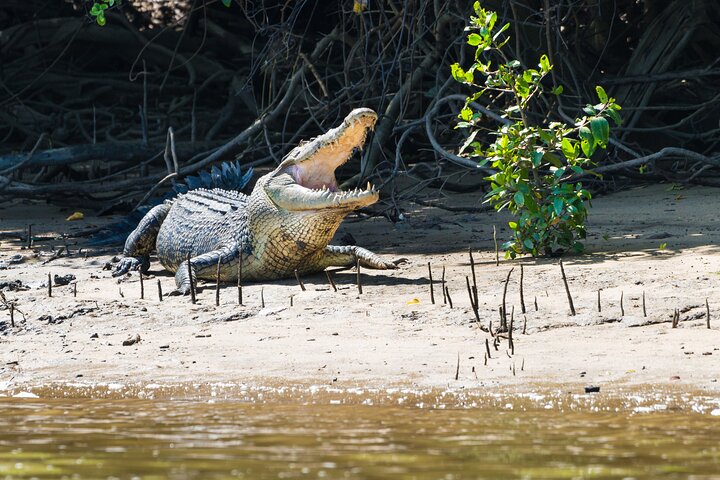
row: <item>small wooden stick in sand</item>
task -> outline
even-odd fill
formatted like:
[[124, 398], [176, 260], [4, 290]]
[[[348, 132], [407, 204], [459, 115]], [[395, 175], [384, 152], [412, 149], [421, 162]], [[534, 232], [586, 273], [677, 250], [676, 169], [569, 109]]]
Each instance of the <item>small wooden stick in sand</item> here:
[[472, 283], [473, 290], [472, 288], [474, 303], [476, 306], [478, 305], [477, 286], [475, 267], [474, 260], [471, 247], [469, 247], [468, 250], [471, 268], [473, 282]]
[[158, 296], [159, 301], [162, 302], [163, 300], [163, 293], [161, 283], [161, 282], [158, 278], [157, 282]]
[[218, 258], [217, 266], [216, 271], [216, 281], [215, 302], [217, 308], [220, 304], [220, 285], [221, 263], [221, 258]]
[[296, 279], [302, 291], [306, 291], [306, 289], [300, 277], [297, 269], [295, 269], [294, 272]]
[[361, 270], [360, 261], [358, 258], [356, 261], [356, 280], [358, 289], [358, 293], [361, 294], [363, 293], [362, 289], [361, 276]]
[[526, 312], [526, 308], [524, 298], [523, 279], [524, 281], [524, 267], [521, 263], [520, 268], [520, 285], [519, 289], [520, 297], [521, 309], [521, 313], [525, 314]]
[[509, 281], [511, 275], [514, 270], [514, 267], [510, 269], [507, 275], [503, 291], [502, 310], [503, 310], [501, 330], [507, 331], [507, 321], [506, 298]]
[[428, 267], [429, 276], [430, 294], [431, 304], [435, 305], [434, 291], [433, 280], [431, 267], [431, 263], [429, 262], [427, 263]]
[[187, 268], [190, 284], [190, 288], [191, 300], [192, 304], [196, 304], [196, 298], [195, 285], [193, 280], [191, 263], [190, 262], [191, 256], [190, 252], [188, 252], [187, 257]]
[[707, 297], [705, 302], [706, 308], [706, 323], [707, 329], [710, 329], [711, 328], [710, 323], [710, 312], [709, 305]]
[[458, 380], [459, 378], [460, 360], [460, 355], [458, 352], [457, 359], [457, 363], [455, 376], [455, 380]]
[[476, 321], [478, 322], [480, 321], [478, 308], [474, 301], [474, 297], [472, 291], [468, 275], [467, 277], [466, 275], [466, 282], [468, 294], [471, 305], [471, 307], [474, 313]]
[[243, 304], [242, 278], [242, 253], [241, 253], [238, 260], [237, 280], [238, 300], [238, 305], [242, 306]]
[[570, 292], [568, 284], [563, 265], [562, 260], [560, 260], [559, 265], [560, 263], [561, 272], [563, 281], [567, 295], [569, 305], [572, 317], [576, 315], [576, 313], [573, 301]]
[[443, 266], [442, 271], [441, 285], [443, 296], [443, 304], [447, 304], [447, 299], [445, 281], [445, 266]]
[[642, 297], [642, 302], [643, 316], [646, 317], [647, 317], [646, 308], [646, 304], [645, 293], [643, 290]]
[[339, 291], [333, 279], [332, 274], [329, 270], [326, 270], [325, 272], [329, 283], [335, 292]]

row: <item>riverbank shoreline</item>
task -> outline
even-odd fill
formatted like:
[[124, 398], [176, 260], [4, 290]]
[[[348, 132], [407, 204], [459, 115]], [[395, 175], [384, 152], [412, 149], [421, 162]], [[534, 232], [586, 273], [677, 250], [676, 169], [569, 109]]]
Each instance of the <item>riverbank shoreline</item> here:
[[[144, 300], [137, 272], [117, 280], [104, 267], [116, 251], [95, 252], [66, 235], [109, 221], [88, 217], [78, 222], [64, 221], [73, 211], [19, 200], [0, 209], [3, 238], [0, 248], [0, 282], [20, 282], [20, 289], [4, 288], [5, 299], [16, 304], [13, 328], [7, 308], [0, 311], [0, 384], [7, 391], [70, 384], [105, 385], [230, 384], [378, 389], [403, 388], [425, 391], [513, 391], [531, 393], [537, 385], [564, 385], [576, 393], [586, 386], [599, 386], [601, 391], [646, 385], [718, 393], [720, 342], [720, 249], [720, 230], [713, 207], [717, 190], [697, 187], [682, 190], [657, 185], [625, 191], [594, 200], [588, 226], [587, 254], [562, 258], [577, 314], [571, 316], [557, 259], [494, 260], [493, 225], [500, 241], [508, 235], [504, 214], [469, 212], [482, 202], [479, 195], [457, 195], [451, 205], [469, 210], [460, 212], [425, 206], [405, 210], [405, 221], [393, 224], [380, 217], [344, 223], [339, 237], [350, 235], [361, 245], [391, 259], [405, 257], [409, 261], [396, 271], [362, 271], [363, 293], [359, 294], [354, 270], [336, 272], [337, 293], [322, 274], [305, 277], [303, 292], [294, 279], [243, 286], [243, 306], [238, 306], [235, 285], [222, 285], [219, 308], [215, 306], [215, 283], [202, 283], [196, 305], [186, 297], [157, 297], [157, 283], [166, 293], [173, 288], [174, 278], [154, 261], [143, 283]], [[506, 281], [512, 268], [505, 298], [508, 312], [513, 312], [513, 345], [487, 332], [491, 322], [497, 327]], [[479, 303], [477, 322], [467, 294], [466, 279], [473, 280], [467, 248], [473, 249]], [[74, 275], [78, 285], [56, 286], [48, 298], [47, 275]], [[20, 238], [29, 222], [38, 241], [28, 250]], [[442, 270], [453, 305], [442, 302]], [[428, 261], [433, 271], [435, 305], [430, 300]], [[519, 286], [521, 264], [525, 310], [523, 315]], [[70, 256], [55, 253], [67, 244]], [[680, 314], [676, 329], [672, 325], [676, 308]], [[711, 329], [706, 328], [709, 308]], [[598, 291], [602, 312], [597, 310]]]

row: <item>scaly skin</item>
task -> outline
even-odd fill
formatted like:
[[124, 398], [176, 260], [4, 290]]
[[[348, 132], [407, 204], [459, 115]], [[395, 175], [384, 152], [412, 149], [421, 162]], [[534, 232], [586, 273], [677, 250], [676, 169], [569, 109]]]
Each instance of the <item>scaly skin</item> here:
[[165, 268], [174, 272], [178, 291], [184, 294], [189, 293], [190, 285], [187, 266], [188, 253], [193, 277], [214, 280], [219, 261], [222, 281], [237, 281], [238, 261], [242, 261], [243, 281], [272, 280], [294, 276], [295, 269], [301, 274], [321, 271], [330, 266], [352, 266], [359, 260], [362, 267], [377, 269], [397, 268], [395, 263], [387, 262], [368, 250], [354, 246], [332, 246], [328, 244], [345, 216], [352, 211], [376, 202], [380, 195], [369, 184], [367, 189], [344, 192], [338, 190], [334, 170], [347, 161], [354, 149], [362, 146], [368, 129], [373, 127], [377, 117], [371, 109], [356, 109], [348, 115], [341, 125], [318, 137], [293, 149], [275, 170], [259, 179], [251, 195], [219, 189], [191, 191], [152, 209], [126, 240], [123, 258], [112, 273], [115, 277], [133, 269], [148, 270], [151, 250], [156, 249], [158, 258]]

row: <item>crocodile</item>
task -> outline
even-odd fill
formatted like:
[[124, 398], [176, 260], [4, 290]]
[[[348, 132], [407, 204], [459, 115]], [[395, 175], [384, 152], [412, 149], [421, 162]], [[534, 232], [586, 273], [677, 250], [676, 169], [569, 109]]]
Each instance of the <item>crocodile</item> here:
[[377, 202], [380, 192], [369, 183], [365, 189], [340, 190], [334, 171], [347, 162], [356, 149], [361, 149], [368, 133], [374, 126], [377, 119], [376, 113], [367, 107], [352, 110], [339, 126], [291, 150], [274, 170], [258, 179], [250, 195], [231, 190], [217, 189], [197, 189], [168, 200], [150, 210], [126, 240], [122, 257], [113, 271], [113, 276], [123, 275], [132, 270], [148, 271], [150, 255], [154, 249], [162, 266], [175, 274], [177, 293], [188, 294], [195, 279], [215, 279], [219, 263], [221, 281], [237, 281], [239, 265], [243, 281], [273, 280], [321, 271], [330, 266], [350, 267], [358, 263], [363, 267], [374, 269], [396, 269], [398, 263], [386, 261], [367, 249], [356, 246], [328, 245], [342, 221], [350, 212]]

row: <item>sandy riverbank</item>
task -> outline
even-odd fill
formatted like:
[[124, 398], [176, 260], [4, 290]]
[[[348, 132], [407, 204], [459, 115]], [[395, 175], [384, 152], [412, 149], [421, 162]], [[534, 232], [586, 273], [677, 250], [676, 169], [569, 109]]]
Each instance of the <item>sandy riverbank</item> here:
[[[248, 285], [244, 288], [245, 307], [238, 307], [235, 286], [222, 287], [220, 308], [215, 306], [214, 283], [205, 283], [196, 306], [186, 297], [169, 297], [159, 303], [156, 291], [158, 279], [167, 293], [174, 285], [173, 277], [153, 262], [142, 301], [137, 272], [119, 282], [102, 269], [113, 253], [77, 253], [83, 242], [68, 241], [72, 255], [51, 259], [50, 245], [63, 245], [63, 241], [37, 241], [34, 250], [21, 249], [22, 241], [2, 238], [0, 262], [19, 254], [24, 260], [0, 271], [0, 283], [19, 280], [30, 289], [4, 292], [6, 299], [17, 302], [16, 327], [9, 326], [9, 311], [0, 309], [0, 388], [61, 382], [175, 383], [190, 382], [228, 382], [258, 384], [315, 384], [347, 387], [410, 386], [422, 388], [520, 388], [543, 383], [613, 387], [642, 384], [681, 385], [694, 390], [717, 391], [720, 374], [720, 258], [716, 190], [705, 188], [671, 190], [665, 185], [630, 190], [595, 200], [590, 214], [588, 254], [563, 259], [578, 315], [571, 316], [556, 259], [502, 261], [495, 266], [492, 232], [495, 224], [502, 240], [507, 218], [500, 214], [451, 212], [438, 208], [407, 206], [405, 221], [394, 225], [383, 218], [346, 222], [339, 233], [350, 232], [359, 244], [390, 258], [408, 257], [408, 263], [395, 272], [363, 271], [363, 294], [358, 294], [353, 270], [335, 274], [339, 291], [333, 292], [323, 274], [304, 278], [307, 290], [302, 292], [294, 280]], [[20, 201], [0, 206], [0, 232], [23, 232], [27, 223], [33, 223], [33, 234], [43, 238], [85, 229], [102, 220], [90, 218], [76, 222], [64, 221], [72, 211]], [[492, 336], [485, 331], [490, 320], [497, 325], [505, 278], [514, 266], [507, 293], [508, 310], [515, 308], [514, 356], [504, 339], [495, 350]], [[464, 280], [470, 273], [467, 246], [474, 247], [481, 323], [475, 323]], [[48, 273], [77, 276], [77, 298], [72, 295], [73, 286], [56, 286], [50, 299], [45, 284]], [[439, 284], [443, 265], [454, 308], [444, 304]], [[520, 313], [519, 265], [524, 265], [525, 316]], [[479, 196], [453, 196], [452, 205], [477, 206]], [[430, 304], [427, 263], [432, 263], [436, 304]], [[681, 310], [679, 327], [672, 330], [670, 320], [676, 307]], [[711, 311], [711, 330], [706, 329], [706, 297]], [[123, 347], [123, 341], [138, 334], [141, 342]], [[601, 292], [602, 313], [596, 307], [598, 288]], [[646, 296], [647, 318], [642, 313], [642, 294]], [[491, 357], [485, 360], [488, 339]], [[261, 309], [261, 290], [267, 306]], [[621, 293], [625, 315], [620, 310]]]

